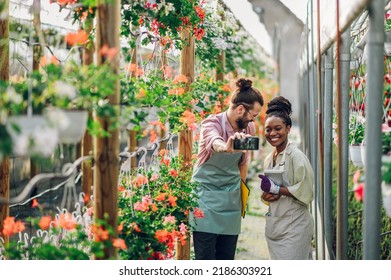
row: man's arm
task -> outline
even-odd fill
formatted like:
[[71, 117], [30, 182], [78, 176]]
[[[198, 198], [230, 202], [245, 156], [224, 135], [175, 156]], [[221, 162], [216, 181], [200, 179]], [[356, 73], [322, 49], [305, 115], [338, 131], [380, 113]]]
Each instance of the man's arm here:
[[220, 139], [215, 139], [212, 145], [214, 151], [220, 153], [220, 152], [224, 152], [226, 151], [226, 147], [227, 143]]
[[246, 182], [246, 180], [248, 172], [248, 165], [241, 165], [240, 167], [239, 165], [240, 174], [243, 181]]

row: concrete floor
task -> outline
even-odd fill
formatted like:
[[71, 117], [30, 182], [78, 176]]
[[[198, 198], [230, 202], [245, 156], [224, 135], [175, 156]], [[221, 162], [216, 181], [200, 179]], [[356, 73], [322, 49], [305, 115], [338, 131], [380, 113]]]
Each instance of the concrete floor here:
[[250, 193], [249, 205], [248, 210], [244, 219], [242, 219], [242, 232], [239, 237], [235, 259], [240, 260], [269, 260], [269, 255], [267, 245], [264, 233], [265, 231], [265, 219], [264, 215], [267, 211], [267, 206], [262, 203], [260, 199], [261, 192], [259, 186], [259, 180], [255, 179], [248, 183], [251, 190]]

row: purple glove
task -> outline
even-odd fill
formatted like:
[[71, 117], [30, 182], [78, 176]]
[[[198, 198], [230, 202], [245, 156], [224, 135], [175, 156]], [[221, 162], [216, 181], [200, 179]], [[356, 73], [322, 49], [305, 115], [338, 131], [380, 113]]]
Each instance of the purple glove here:
[[262, 181], [260, 187], [262, 190], [263, 191], [268, 193], [279, 194], [280, 188], [281, 187], [277, 185], [266, 176], [262, 174], [259, 174], [258, 176]]

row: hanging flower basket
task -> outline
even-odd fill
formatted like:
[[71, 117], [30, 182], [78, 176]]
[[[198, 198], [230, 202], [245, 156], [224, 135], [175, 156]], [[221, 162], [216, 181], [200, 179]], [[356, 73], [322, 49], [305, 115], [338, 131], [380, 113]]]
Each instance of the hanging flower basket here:
[[82, 139], [86, 130], [87, 126], [88, 115], [88, 111], [82, 110], [64, 110], [63, 112], [68, 119], [69, 123], [67, 127], [63, 129], [59, 129], [59, 143], [64, 144], [74, 144], [79, 143]]
[[361, 154], [361, 146], [359, 145], [349, 145], [349, 149], [350, 159], [355, 166], [358, 167], [362, 167], [364, 166]]
[[81, 141], [86, 129], [87, 125], [88, 115], [88, 111], [84, 110], [65, 110], [54, 107], [49, 107], [45, 109], [45, 117], [49, 120], [50, 124], [58, 130], [60, 144], [75, 144]]
[[361, 159], [364, 166], [366, 165], [366, 146], [365, 144], [361, 144], [360, 147]]
[[54, 151], [58, 143], [58, 132], [56, 128], [52, 127], [44, 116], [39, 115], [28, 116], [25, 115], [21, 116], [10, 116], [7, 122], [7, 130], [11, 137], [13, 144], [13, 153], [17, 156], [30, 156], [39, 155], [45, 157], [49, 157]]
[[388, 184], [383, 181], [381, 186], [382, 190], [382, 194], [383, 206], [388, 216], [391, 217], [391, 184]]

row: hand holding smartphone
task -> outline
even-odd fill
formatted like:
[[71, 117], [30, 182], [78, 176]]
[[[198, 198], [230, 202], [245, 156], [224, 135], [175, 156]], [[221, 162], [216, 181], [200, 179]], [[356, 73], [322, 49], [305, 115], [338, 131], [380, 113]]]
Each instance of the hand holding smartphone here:
[[235, 138], [233, 141], [233, 149], [236, 150], [258, 150], [259, 148], [259, 138], [257, 137], [245, 137], [247, 138], [238, 139], [240, 138]]

